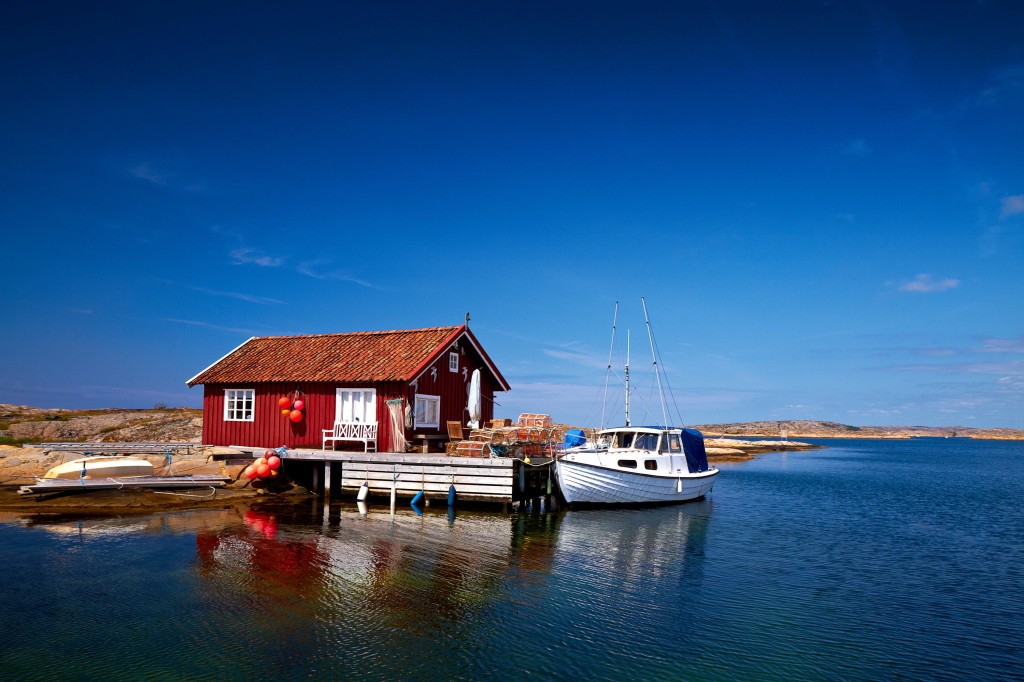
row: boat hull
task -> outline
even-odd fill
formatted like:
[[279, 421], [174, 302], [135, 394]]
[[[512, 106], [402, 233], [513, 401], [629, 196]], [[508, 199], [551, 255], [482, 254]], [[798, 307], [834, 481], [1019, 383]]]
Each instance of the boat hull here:
[[719, 472], [715, 469], [699, 473], [670, 476], [648, 474], [611, 468], [588, 463], [563, 460], [557, 462], [555, 466], [556, 478], [565, 501], [570, 504], [668, 504], [685, 502], [699, 499], [710, 493]]
[[82, 458], [65, 463], [51, 469], [44, 474], [43, 479], [74, 479], [83, 478], [82, 473], [84, 467], [86, 479], [135, 477], [142, 476], [153, 476], [154, 466], [148, 461], [137, 457], [117, 456], [94, 456]]

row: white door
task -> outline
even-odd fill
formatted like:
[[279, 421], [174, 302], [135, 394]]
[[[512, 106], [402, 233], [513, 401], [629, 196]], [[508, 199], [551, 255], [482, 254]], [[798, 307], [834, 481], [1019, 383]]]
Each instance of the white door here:
[[337, 388], [336, 393], [336, 400], [335, 421], [345, 423], [360, 423], [364, 424], [377, 422], [376, 411], [376, 397], [374, 389]]

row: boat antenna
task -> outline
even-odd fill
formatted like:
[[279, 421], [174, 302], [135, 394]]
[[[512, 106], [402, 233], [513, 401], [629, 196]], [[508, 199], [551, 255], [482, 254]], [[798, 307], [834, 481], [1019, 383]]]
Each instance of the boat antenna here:
[[604, 391], [604, 397], [602, 405], [601, 426], [602, 431], [605, 427], [605, 417], [608, 391], [609, 379], [612, 368], [612, 359], [617, 321], [618, 301], [615, 304], [613, 318], [613, 324], [611, 338], [611, 342], [607, 367]]
[[630, 338], [630, 332], [627, 327], [627, 339], [626, 360], [624, 372], [625, 376], [625, 426], [630, 426], [629, 395], [629, 360]]
[[670, 426], [667, 414], [664, 396], [654, 343], [653, 333], [648, 314], [644, 297], [641, 297], [642, 304], [651, 347], [652, 357], [659, 393], [663, 415], [664, 425], [666, 428]]

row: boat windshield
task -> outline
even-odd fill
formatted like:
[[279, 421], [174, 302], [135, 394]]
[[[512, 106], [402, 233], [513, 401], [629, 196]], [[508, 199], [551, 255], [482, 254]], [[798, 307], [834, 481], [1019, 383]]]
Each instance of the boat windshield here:
[[[660, 434], [654, 433], [640, 433], [629, 431], [618, 431], [611, 435], [612, 439], [611, 448], [616, 449], [635, 449], [653, 451], [657, 451], [659, 447], [659, 442]], [[679, 445], [678, 436], [677, 435], [675, 443], [678, 452]]]
[[621, 449], [627, 449], [631, 447], [634, 435], [636, 435], [632, 432], [617, 432], [613, 435], [612, 448]]
[[658, 449], [658, 445], [659, 435], [650, 433], [638, 433], [633, 446], [636, 449], [654, 451]]

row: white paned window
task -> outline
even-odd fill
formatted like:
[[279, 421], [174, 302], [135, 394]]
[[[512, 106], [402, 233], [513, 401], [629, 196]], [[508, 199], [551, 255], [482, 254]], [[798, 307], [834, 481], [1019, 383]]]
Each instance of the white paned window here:
[[224, 421], [254, 421], [254, 389], [225, 389], [224, 416]]
[[337, 388], [336, 393], [336, 400], [335, 421], [343, 423], [377, 423], [376, 408], [376, 394], [374, 389], [354, 388]]
[[459, 354], [455, 352], [451, 352], [449, 355], [449, 370], [452, 372], [459, 372]]
[[414, 428], [439, 428], [439, 410], [440, 398], [439, 396], [415, 394], [414, 421]]

